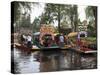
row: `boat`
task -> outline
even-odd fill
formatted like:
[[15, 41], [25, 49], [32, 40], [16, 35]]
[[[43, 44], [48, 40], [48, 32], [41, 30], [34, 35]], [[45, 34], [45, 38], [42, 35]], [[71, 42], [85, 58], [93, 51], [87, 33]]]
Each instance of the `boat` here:
[[22, 50], [26, 50], [35, 51], [40, 51], [38, 50], [45, 51], [57, 50], [61, 49], [57, 46], [51, 47], [44, 47], [38, 48], [37, 46], [33, 45], [32, 48], [29, 48], [25, 45], [20, 44], [18, 43], [14, 43], [14, 47]]
[[[15, 48], [17, 48], [22, 50], [26, 50], [29, 51], [30, 50], [30, 51], [61, 51], [61, 50], [72, 50], [72, 51], [75, 51], [80, 53], [84, 53], [84, 54], [97, 53], [97, 50], [92, 50], [92, 49], [85, 48], [84, 50], [83, 48], [77, 49], [76, 48], [71, 48], [71, 47], [59, 47], [59, 46], [54, 46], [54, 47], [41, 47], [41, 48], [38, 48], [38, 47], [33, 45], [32, 48], [28, 48], [27, 46], [24, 45], [21, 45], [22, 44], [16, 43], [14, 44]], [[88, 49], [88, 50], [87, 50]]]
[[17, 48], [23, 50], [28, 50], [33, 51], [37, 51], [41, 48], [39, 48], [33, 45], [32, 48], [28, 48], [27, 46], [17, 43], [14, 43], [15, 48]]

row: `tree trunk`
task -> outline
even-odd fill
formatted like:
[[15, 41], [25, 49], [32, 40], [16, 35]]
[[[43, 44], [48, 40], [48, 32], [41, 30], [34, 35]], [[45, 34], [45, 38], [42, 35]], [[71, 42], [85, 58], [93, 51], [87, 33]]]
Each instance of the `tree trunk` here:
[[75, 4], [74, 9], [74, 16], [75, 14], [74, 19], [74, 25], [75, 31], [74, 29], [75, 32], [79, 30], [77, 29], [78, 27], [78, 15], [77, 10], [77, 6]]
[[58, 5], [58, 29], [59, 33], [61, 33], [60, 24], [60, 5]]
[[71, 13], [70, 17], [72, 28], [72, 32], [74, 32], [78, 30], [77, 28], [78, 24], [78, 22], [77, 24], [78, 19], [77, 6], [75, 5], [73, 6], [72, 6], [70, 10], [71, 10], [70, 14]]
[[74, 16], [73, 5], [70, 10], [70, 14], [71, 12], [70, 17], [72, 29], [72, 31], [73, 33], [75, 29], [74, 28], [74, 19], [73, 18]]

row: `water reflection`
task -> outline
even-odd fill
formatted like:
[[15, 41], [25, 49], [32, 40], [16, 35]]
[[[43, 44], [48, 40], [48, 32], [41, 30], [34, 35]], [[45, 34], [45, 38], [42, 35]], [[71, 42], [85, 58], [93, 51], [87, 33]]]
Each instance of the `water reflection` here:
[[[60, 54], [54, 54], [46, 56], [43, 56], [42, 55], [41, 60], [40, 64], [41, 62], [40, 67], [40, 71], [43, 72], [54, 71], [58, 71], [70, 68], [70, 64], [69, 66], [70, 62], [69, 60], [68, 62], [68, 57], [63, 55], [62, 53]], [[44, 61], [44, 59], [45, 59], [45, 60]]]
[[[14, 69], [14, 73], [27, 73], [42, 72], [57, 71], [66, 70], [70, 70], [73, 66], [75, 70], [76, 68], [77, 70], [77, 64], [78, 66], [78, 67], [91, 68], [92, 68], [96, 67], [96, 63], [95, 60], [96, 62], [96, 57], [92, 58], [94, 57], [89, 57], [89, 55], [87, 59], [87, 57], [82, 57], [82, 61], [81, 65], [82, 64], [80, 67], [79, 64], [80, 64], [78, 60], [77, 60], [78, 58], [78, 57], [80, 57], [75, 54], [72, 55], [74, 56], [70, 55], [73, 53], [69, 51], [59, 51], [61, 50], [57, 51], [44, 51], [46, 52], [42, 51], [34, 51], [36, 52], [27, 51], [16, 49], [15, 48], [12, 52], [12, 63], [14, 67], [15, 68], [11, 68]], [[75, 59], [71, 59], [71, 57], [74, 58], [75, 58]], [[78, 64], [76, 63], [74, 62], [78, 62]], [[76, 58], [76, 56], [77, 58], [76, 60]]]
[[20, 50], [22, 51], [15, 49], [14, 50], [14, 64], [15, 62], [17, 66], [15, 68], [15, 72], [22, 73], [28, 73], [39, 72], [39, 68], [40, 62], [34, 61], [37, 60], [33, 57], [35, 53], [36, 52], [33, 53], [25, 51]]

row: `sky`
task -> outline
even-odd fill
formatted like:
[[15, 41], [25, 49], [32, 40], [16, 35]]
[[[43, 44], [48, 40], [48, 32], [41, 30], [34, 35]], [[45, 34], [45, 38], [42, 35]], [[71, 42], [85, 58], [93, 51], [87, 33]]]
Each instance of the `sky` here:
[[82, 21], [86, 20], [85, 9], [87, 6], [78, 6], [78, 11], [80, 20]]
[[[39, 16], [43, 13], [45, 5], [45, 3], [40, 3], [40, 5], [35, 5], [35, 8], [32, 9], [31, 16], [31, 24], [33, 22], [35, 18]], [[78, 4], [78, 11], [80, 20], [82, 21], [86, 19], [85, 10], [86, 6], [79, 6]], [[58, 25], [56, 21], [55, 20], [54, 26], [57, 26]], [[34, 7], [34, 6], [33, 5], [33, 7]]]
[[31, 24], [33, 22], [35, 18], [39, 16], [43, 13], [45, 5], [44, 3], [40, 3], [40, 5], [35, 5], [35, 9], [34, 6], [33, 7], [32, 5], [33, 9], [31, 13]]

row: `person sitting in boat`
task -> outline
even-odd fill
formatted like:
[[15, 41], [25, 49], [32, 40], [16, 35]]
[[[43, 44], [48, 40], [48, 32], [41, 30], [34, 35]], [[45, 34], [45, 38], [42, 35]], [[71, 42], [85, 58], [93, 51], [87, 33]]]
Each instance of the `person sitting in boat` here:
[[71, 45], [72, 43], [68, 36], [66, 36], [65, 41], [66, 46], [67, 45]]
[[48, 47], [48, 39], [45, 38], [44, 42], [43, 40], [43, 45], [44, 47]]
[[49, 47], [53, 47], [58, 45], [56, 43], [55, 40], [51, 40], [49, 46]]
[[73, 47], [74, 45], [72, 41], [73, 40], [70, 40], [68, 36], [65, 36], [65, 45], [68, 47]]
[[27, 47], [31, 48], [32, 46], [32, 38], [30, 34], [27, 36]]

